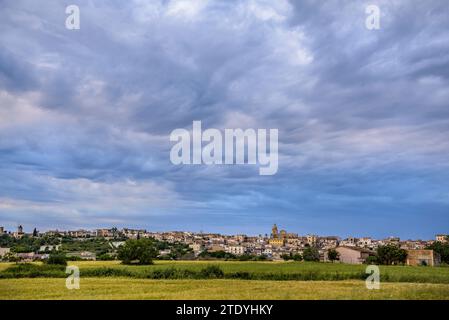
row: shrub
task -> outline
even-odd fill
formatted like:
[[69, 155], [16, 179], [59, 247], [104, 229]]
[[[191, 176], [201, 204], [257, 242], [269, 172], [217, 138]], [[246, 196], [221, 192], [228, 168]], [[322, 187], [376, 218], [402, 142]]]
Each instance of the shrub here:
[[294, 261], [302, 261], [303, 259], [302, 255], [298, 253], [296, 254], [294, 254], [292, 258], [293, 258]]
[[46, 260], [45, 261], [46, 264], [53, 265], [59, 265], [66, 266], [67, 264], [67, 259], [65, 255], [63, 254], [50, 254], [48, 259]]
[[229, 278], [238, 279], [242, 279], [247, 280], [252, 279], [252, 274], [248, 272], [242, 271], [238, 271], [233, 273], [232, 273], [228, 276]]
[[340, 255], [336, 250], [332, 248], [333, 249], [329, 249], [327, 253], [328, 257], [328, 259], [332, 262], [336, 261], [334, 260], [339, 260], [339, 255]]
[[200, 271], [200, 277], [205, 278], [222, 278], [224, 277], [224, 273], [219, 266], [214, 265], [210, 265]]
[[378, 264], [378, 260], [377, 256], [370, 256], [366, 258], [365, 263], [368, 264], [372, 265], [376, 265]]
[[46, 277], [50, 277], [57, 278], [66, 277], [65, 270], [65, 266], [57, 264], [55, 265], [41, 265], [26, 263], [20, 263], [10, 267], [3, 271], [0, 275], [1, 278], [23, 278]]
[[111, 268], [92, 268], [94, 269], [89, 269], [83, 270], [83, 276], [89, 277], [134, 277], [137, 275], [136, 274], [132, 272], [125, 269]]
[[115, 257], [109, 254], [105, 253], [103, 254], [101, 254], [96, 257], [97, 260], [104, 261], [110, 261], [115, 260]]

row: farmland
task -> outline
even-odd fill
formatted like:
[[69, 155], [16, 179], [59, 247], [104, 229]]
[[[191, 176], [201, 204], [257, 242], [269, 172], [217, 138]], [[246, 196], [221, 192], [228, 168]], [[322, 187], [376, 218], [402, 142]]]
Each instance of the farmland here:
[[220, 279], [210, 280], [156, 280], [120, 278], [81, 278], [80, 290], [66, 290], [65, 285], [65, 279], [45, 278], [36, 278], [34, 279], [6, 279], [0, 280], [0, 299], [341, 299], [449, 299], [449, 285], [443, 284], [386, 283], [381, 285], [381, 290], [366, 290], [364, 281], [357, 280], [345, 281], [264, 281], [224, 280]]
[[[65, 273], [63, 268], [56, 273], [23, 275], [7, 272], [18, 266], [11, 263], [0, 263], [0, 276], [7, 274], [0, 281], [0, 299], [449, 299], [449, 267], [380, 266], [381, 290], [368, 290], [365, 286], [365, 265], [298, 262], [268, 262], [208, 261], [155, 261], [155, 265], [145, 266], [125, 266], [116, 261], [75, 261], [68, 264], [79, 266], [81, 276], [81, 290], [68, 290], [65, 286]], [[218, 267], [223, 273], [220, 279], [203, 275], [203, 270], [212, 265]], [[200, 278], [185, 278], [183, 274], [193, 275]], [[34, 267], [45, 268], [39, 262]]]
[[[245, 272], [264, 275], [271, 274], [283, 275], [305, 273], [319, 277], [321, 276], [325, 281], [340, 276], [343, 278], [358, 278], [365, 275], [366, 265], [354, 265], [335, 263], [293, 262], [286, 262], [282, 261], [276, 262], [269, 261], [263, 262], [215, 261], [155, 261], [155, 264], [150, 266], [126, 266], [121, 264], [117, 261], [105, 261], [103, 262], [73, 262], [68, 264], [79, 266], [81, 271], [86, 270], [91, 270], [99, 267], [110, 268], [115, 268], [133, 271], [137, 273], [149, 270], [161, 270], [169, 268], [192, 270], [198, 271], [209, 265], [218, 265], [225, 273]], [[436, 268], [428, 267], [396, 266], [380, 266], [381, 277], [384, 281], [405, 282], [442, 283], [449, 283], [449, 267], [440, 267]]]

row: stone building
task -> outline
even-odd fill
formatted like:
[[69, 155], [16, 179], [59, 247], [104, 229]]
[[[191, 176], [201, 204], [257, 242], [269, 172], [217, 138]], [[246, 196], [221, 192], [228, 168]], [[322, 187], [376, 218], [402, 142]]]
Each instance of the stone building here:
[[406, 264], [412, 266], [436, 266], [440, 264], [441, 260], [440, 255], [432, 250], [407, 250], [407, 255]]

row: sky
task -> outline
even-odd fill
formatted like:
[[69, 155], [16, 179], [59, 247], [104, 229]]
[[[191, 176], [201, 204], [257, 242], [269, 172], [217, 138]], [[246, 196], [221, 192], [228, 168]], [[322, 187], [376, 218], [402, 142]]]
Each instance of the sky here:
[[[158, 0], [66, 1], [0, 0], [0, 225], [12, 231], [21, 223], [29, 233], [36, 226], [39, 230], [111, 227], [133, 227], [156, 231], [174, 230], [256, 234], [269, 233], [273, 222], [290, 233], [384, 238], [392, 235], [407, 239], [432, 239], [436, 233], [449, 233], [449, 8], [446, 1], [290, 1]], [[275, 128], [279, 130], [279, 167], [276, 175], [260, 176], [257, 165], [173, 165], [170, 161], [170, 133], [177, 128], [191, 129], [193, 120], [201, 120], [204, 128]], [[80, 30], [66, 29], [66, 7], [73, 4], [80, 8]], [[380, 29], [371, 30], [366, 27], [366, 6], [373, 4], [380, 8]]]

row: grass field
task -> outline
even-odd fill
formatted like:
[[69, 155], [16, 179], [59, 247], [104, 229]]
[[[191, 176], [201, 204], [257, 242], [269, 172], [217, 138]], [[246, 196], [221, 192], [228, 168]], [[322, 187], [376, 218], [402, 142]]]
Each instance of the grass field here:
[[381, 285], [381, 290], [367, 290], [364, 281], [290, 281], [218, 280], [149, 280], [122, 278], [87, 278], [81, 279], [80, 290], [69, 290], [65, 288], [65, 279], [49, 278], [36, 278], [34, 279], [6, 279], [0, 280], [0, 299], [187, 299], [211, 299], [215, 300], [226, 299], [449, 299], [449, 285], [443, 284], [386, 283]]
[[[281, 261], [277, 262], [270, 261], [266, 262], [215, 261], [155, 261], [155, 264], [150, 266], [128, 266], [122, 265], [117, 261], [105, 261], [101, 262], [93, 261], [85, 261], [83, 262], [71, 262], [70, 264], [79, 266], [81, 271], [100, 267], [115, 268], [129, 270], [136, 272], [144, 272], [147, 270], [154, 270], [172, 268], [194, 270], [198, 271], [208, 265], [218, 265], [225, 273], [238, 272], [250, 272], [256, 274], [284, 274], [307, 273], [318, 275], [323, 275], [324, 280], [330, 279], [334, 279], [334, 275], [345, 276], [355, 276], [351, 278], [359, 279], [361, 274], [363, 275], [367, 265], [354, 265], [334, 263], [290, 262]], [[445, 283], [449, 284], [449, 267], [422, 267], [400, 266], [380, 266], [381, 280], [383, 281], [429, 283]]]
[[[64, 278], [40, 278], [0, 279], [0, 299], [449, 299], [449, 267], [434, 267], [381, 266], [381, 290], [367, 290], [361, 276], [367, 266], [325, 263], [287, 262], [190, 261], [157, 261], [152, 266], [125, 266], [116, 261], [81, 261], [68, 264], [80, 266], [81, 280], [81, 290], [66, 290]], [[162, 280], [144, 279], [146, 274], [155, 270], [177, 269], [199, 271], [209, 265], [218, 265], [226, 275], [239, 272], [247, 272], [258, 275], [278, 275], [313, 274], [317, 280], [322, 278], [327, 281], [272, 281], [269, 276], [264, 280], [220, 279], [209, 279], [205, 280], [189, 279]], [[128, 270], [131, 276], [127, 277], [106, 276], [102, 277], [94, 277], [91, 272], [99, 269], [118, 270]], [[0, 263], [0, 274], [15, 264]]]

